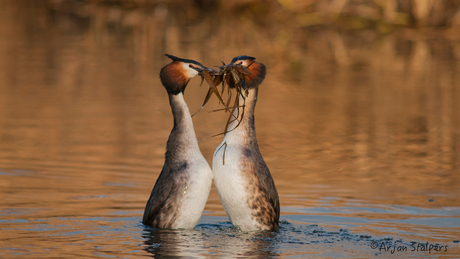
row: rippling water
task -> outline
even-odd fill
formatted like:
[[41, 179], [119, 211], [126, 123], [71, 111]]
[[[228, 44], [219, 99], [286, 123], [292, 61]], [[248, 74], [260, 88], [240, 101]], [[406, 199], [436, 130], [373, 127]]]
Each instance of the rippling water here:
[[[309, 30], [287, 27], [266, 28], [243, 17], [198, 16], [185, 6], [161, 5], [155, 7], [123, 9], [101, 5], [49, 3], [10, 1], [0, 13], [0, 257], [112, 257], [129, 258], [149, 255], [207, 257], [245, 256], [260, 257], [370, 257], [377, 254], [396, 258], [442, 256], [453, 258], [459, 255], [460, 217], [460, 43], [453, 41], [433, 38], [410, 31], [381, 36], [368, 31], [345, 33], [332, 29]], [[141, 225], [143, 209], [164, 162], [165, 145], [173, 123], [166, 92], [158, 79], [159, 69], [169, 62], [163, 53], [199, 60], [207, 66], [217, 65], [238, 55], [252, 55], [267, 66], [268, 75], [261, 87], [255, 116], [259, 146], [277, 185], [281, 204], [281, 230], [277, 232], [240, 233], [232, 227], [213, 188], [200, 223], [193, 231], [157, 230]], [[209, 111], [219, 107], [216, 99], [193, 118], [201, 150], [209, 162], [222, 137], [211, 137], [224, 129], [226, 114]], [[187, 87], [185, 98], [192, 112], [199, 110], [207, 90], [196, 78]], [[422, 251], [426, 242], [443, 246], [439, 251]], [[389, 251], [406, 247], [407, 251]]]

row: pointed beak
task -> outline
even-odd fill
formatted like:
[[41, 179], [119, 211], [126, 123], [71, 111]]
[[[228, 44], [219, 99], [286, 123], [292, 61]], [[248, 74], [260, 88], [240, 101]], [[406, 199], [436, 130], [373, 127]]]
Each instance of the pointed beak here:
[[195, 69], [198, 73], [198, 75], [200, 75], [205, 71], [206, 71], [210, 74], [213, 75], [217, 73], [218, 72], [214, 69], [206, 67], [202, 66], [204, 67], [193, 67], [193, 69]]
[[224, 65], [220, 67], [220, 71], [225, 71], [236, 70], [243, 74], [252, 74], [252, 72], [247, 69], [249, 68], [241, 64], [232, 62], [230, 64]]
[[193, 67], [191, 68], [198, 72], [198, 75], [202, 75], [200, 74], [207, 68], [203, 67], [200, 67], [196, 66], [198, 67]]
[[224, 65], [220, 67], [221, 69], [221, 70], [237, 68], [247, 68], [241, 64], [233, 62], [230, 63], [226, 65]]

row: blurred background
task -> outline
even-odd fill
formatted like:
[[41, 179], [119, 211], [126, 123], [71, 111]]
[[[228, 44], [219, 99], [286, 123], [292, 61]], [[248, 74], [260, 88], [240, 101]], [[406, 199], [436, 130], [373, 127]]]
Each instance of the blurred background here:
[[[282, 219], [294, 224], [320, 224], [334, 228], [346, 228], [364, 235], [386, 235], [420, 241], [452, 242], [460, 233], [460, 19], [460, 1], [456, 0], [234, 0], [157, 1], [151, 0], [45, 0], [0, 0], [0, 228], [0, 248], [12, 249], [21, 255], [54, 254], [94, 255], [94, 245], [107, 247], [127, 241], [120, 253], [143, 254], [134, 249], [143, 230], [140, 220], [147, 199], [164, 162], [165, 145], [173, 124], [167, 95], [158, 77], [160, 69], [169, 62], [164, 53], [196, 60], [211, 68], [240, 55], [254, 56], [267, 66], [268, 74], [260, 89], [255, 118], [260, 149], [271, 171], [280, 195]], [[193, 118], [196, 132], [203, 155], [211, 163], [214, 150], [221, 142], [223, 136], [211, 137], [224, 129], [227, 114], [210, 111], [220, 107], [215, 99]], [[221, 227], [228, 220], [213, 187], [201, 224], [216, 224]], [[192, 114], [200, 108], [208, 88], [195, 78], [187, 87], [185, 97]], [[103, 234], [110, 239], [87, 241], [107, 226], [112, 229], [122, 221], [122, 230]], [[278, 255], [302, 254], [304, 246], [286, 248], [281, 245]], [[78, 235], [72, 242], [57, 237]], [[29, 243], [20, 245], [14, 240], [28, 238]], [[68, 242], [82, 246], [61, 246]], [[108, 250], [101, 255], [114, 255]]]

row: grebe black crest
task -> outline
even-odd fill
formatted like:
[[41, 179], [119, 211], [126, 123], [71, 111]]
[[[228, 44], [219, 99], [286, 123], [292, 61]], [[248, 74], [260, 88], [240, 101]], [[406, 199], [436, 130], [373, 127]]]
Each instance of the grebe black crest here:
[[[257, 100], [259, 86], [264, 80], [266, 73], [265, 65], [255, 61], [255, 58], [247, 56], [238, 56], [233, 59], [229, 65], [240, 66], [249, 72], [242, 70], [241, 78], [243, 87], [247, 95], [239, 94], [239, 98], [244, 99], [244, 106], [236, 107], [233, 116], [238, 118], [229, 124], [232, 130], [226, 132], [223, 142], [216, 150], [213, 157], [213, 175], [216, 188], [224, 208], [232, 223], [243, 231], [260, 230], [273, 230], [279, 228], [279, 221], [280, 207], [278, 194], [271, 174], [259, 150], [256, 135], [254, 117], [254, 112]], [[245, 108], [244, 112], [238, 111]]]
[[156, 228], [191, 229], [195, 227], [201, 216], [210, 192], [212, 181], [212, 171], [200, 151], [195, 134], [190, 113], [183, 96], [186, 87], [191, 78], [197, 76], [204, 67], [198, 62], [193, 60], [180, 58], [167, 54], [165, 55], [173, 61], [160, 70], [160, 79], [168, 94], [174, 120], [174, 125], [167, 142], [164, 165], [152, 191], [144, 211], [143, 224]]

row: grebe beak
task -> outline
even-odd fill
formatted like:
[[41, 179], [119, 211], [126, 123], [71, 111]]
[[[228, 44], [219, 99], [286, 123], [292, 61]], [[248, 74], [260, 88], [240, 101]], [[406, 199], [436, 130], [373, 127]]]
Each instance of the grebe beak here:
[[195, 66], [197, 67], [190, 67], [192, 68], [198, 72], [198, 75], [204, 76], [202, 75], [204, 71], [207, 71], [209, 74], [214, 75], [218, 72], [217, 71], [211, 68], [205, 67], [201, 67]]
[[190, 69], [191, 68], [198, 72], [198, 75], [202, 75], [201, 74], [205, 69], [205, 68], [197, 66], [194, 66], [190, 65]]

